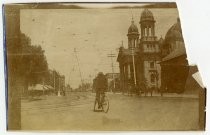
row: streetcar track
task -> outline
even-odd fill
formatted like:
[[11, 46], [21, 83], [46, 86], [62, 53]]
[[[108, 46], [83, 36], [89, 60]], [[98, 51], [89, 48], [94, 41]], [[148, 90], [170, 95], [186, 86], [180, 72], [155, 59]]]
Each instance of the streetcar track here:
[[[84, 99], [81, 99], [80, 96], [78, 96], [79, 98], [76, 98], [80, 100], [69, 100], [69, 103], [63, 102], [58, 103], [54, 104], [46, 103], [48, 104], [44, 103], [46, 104], [41, 104], [41, 106], [31, 107], [26, 107], [29, 105], [21, 106], [21, 111], [37, 110], [41, 110], [54, 109], [62, 108], [66, 107], [79, 105], [86, 104], [87, 104], [94, 101], [94, 99], [93, 101], [90, 97], [84, 96], [81, 97]], [[89, 98], [91, 100], [86, 100]]]
[[41, 112], [38, 108], [37, 111], [39, 112], [33, 112], [31, 113], [29, 108], [29, 110], [25, 110], [21, 112], [24, 113], [30, 114], [34, 115], [32, 114], [45, 113], [52, 113], [53, 112], [54, 113], [59, 112], [63, 112], [71, 110], [76, 108], [80, 108], [82, 104], [83, 105], [91, 104], [94, 102], [90, 101], [92, 102], [87, 102], [84, 104], [85, 103], [81, 104], [82, 103], [72, 105], [68, 107], [67, 106], [65, 107], [51, 108], [40, 109], [42, 110]]
[[80, 103], [82, 102], [74, 104], [69, 104], [61, 106], [59, 105], [58, 107], [57, 105], [52, 107], [43, 107], [29, 108], [23, 108], [25, 109], [21, 108], [21, 111], [36, 110], [45, 110], [49, 109], [62, 108], [71, 106], [82, 105], [87, 104], [92, 102], [94, 101], [90, 101], [88, 102], [84, 102]]
[[[24, 107], [26, 108], [22, 107], [21, 108], [22, 111], [26, 110], [30, 110], [43, 109], [57, 108], [62, 107], [72, 106], [75, 104], [73, 103], [80, 102], [82, 104], [86, 103], [88, 101], [82, 101], [84, 102], [78, 101], [74, 102], [72, 102], [68, 104], [63, 103], [61, 106], [61, 104], [57, 104], [51, 105], [53, 104], [46, 105], [39, 107], [30, 107], [32, 108]], [[93, 102], [92, 99], [91, 102]]]
[[[56, 104], [61, 104], [59, 103], [63, 104], [64, 102], [65, 101], [66, 102], [71, 101], [75, 101], [80, 99], [80, 97], [79, 96], [75, 96], [78, 97], [73, 99], [70, 98], [66, 100], [65, 100], [58, 99], [54, 100], [54, 102], [48, 102], [50, 101], [48, 101], [43, 104], [42, 102], [42, 105], [46, 105], [47, 104], [52, 103], [53, 106], [53, 103], [55, 103], [56, 100], [60, 102], [56, 102]], [[33, 102], [27, 102], [29, 103], [24, 103], [25, 105], [22, 106], [28, 106], [26, 104], [28, 104], [32, 103], [33, 105]], [[38, 104], [39, 100], [38, 102], [34, 101], [36, 103], [34, 105]]]

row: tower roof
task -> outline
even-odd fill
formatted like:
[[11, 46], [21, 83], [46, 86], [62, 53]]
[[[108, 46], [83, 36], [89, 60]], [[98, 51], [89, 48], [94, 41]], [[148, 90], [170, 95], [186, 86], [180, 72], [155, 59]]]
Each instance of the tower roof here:
[[128, 34], [138, 34], [138, 29], [136, 25], [134, 24], [133, 17], [131, 23], [131, 24], [128, 30]]
[[154, 18], [153, 14], [150, 10], [146, 8], [145, 10], [144, 8], [144, 10], [141, 14], [140, 22], [145, 21], [155, 21]]
[[182, 31], [181, 30], [181, 26], [179, 18], [178, 18], [176, 23], [173, 25], [171, 27], [166, 34], [165, 39], [167, 41], [183, 41]]

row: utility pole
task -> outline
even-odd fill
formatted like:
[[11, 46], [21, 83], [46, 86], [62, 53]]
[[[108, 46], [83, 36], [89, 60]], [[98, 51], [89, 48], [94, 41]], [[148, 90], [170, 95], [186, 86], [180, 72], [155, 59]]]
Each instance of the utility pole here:
[[112, 72], [113, 86], [115, 90], [115, 83], [114, 70], [113, 58], [117, 56], [116, 55], [112, 53], [112, 50], [110, 54], [108, 54], [108, 57], [112, 58], [111, 59], [111, 64]]
[[155, 72], [156, 86], [156, 91], [158, 91], [158, 85], [159, 75], [157, 65], [157, 59], [158, 49], [157, 51], [155, 46], [155, 66], [156, 72]]
[[55, 70], [53, 70], [53, 80], [54, 86], [53, 84], [54, 88], [54, 93], [56, 91], [55, 88], [56, 83], [55, 80]]
[[[70, 70], [68, 78], [68, 84], [70, 87], [70, 79], [71, 73], [74, 68]], [[70, 88], [69, 90], [71, 90]]]
[[91, 85], [92, 83], [91, 79], [92, 77], [90, 74], [89, 76], [89, 81]]
[[95, 72], [95, 77], [96, 79], [98, 72], [97, 74], [98, 71], [99, 70], [95, 68], [94, 70]]
[[[68, 86], [70, 87], [67, 87], [68, 92], [72, 91], [71, 90], [70, 79], [70, 77], [71, 73], [68, 78]], [[68, 88], [69, 88], [69, 89], [68, 90]]]
[[61, 96], [60, 93], [61, 95], [60, 90], [60, 74], [59, 77], [59, 82], [58, 80], [59, 84], [59, 87], [58, 96]]
[[134, 83], [136, 87], [136, 76], [135, 63], [135, 54], [134, 47], [132, 47], [131, 49], [132, 57], [133, 69], [134, 79]]
[[44, 96], [44, 76], [42, 79], [42, 83], [43, 93]]
[[77, 51], [75, 47], [74, 50], [74, 51], [76, 58], [78, 64], [79, 70], [81, 81], [82, 85], [83, 83], [82, 74], [80, 68], [79, 60], [77, 56]]

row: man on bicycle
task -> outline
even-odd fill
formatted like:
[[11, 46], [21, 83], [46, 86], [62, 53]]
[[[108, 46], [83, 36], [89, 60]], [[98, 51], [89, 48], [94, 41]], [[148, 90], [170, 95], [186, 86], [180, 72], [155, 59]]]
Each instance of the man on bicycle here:
[[100, 104], [99, 107], [100, 109], [101, 105], [101, 104], [103, 101], [102, 100], [104, 99], [99, 97], [103, 97], [105, 94], [105, 92], [107, 88], [108, 83], [107, 85], [107, 80], [104, 74], [102, 73], [104, 72], [99, 72], [95, 80], [95, 86], [96, 94], [96, 98], [99, 104]]

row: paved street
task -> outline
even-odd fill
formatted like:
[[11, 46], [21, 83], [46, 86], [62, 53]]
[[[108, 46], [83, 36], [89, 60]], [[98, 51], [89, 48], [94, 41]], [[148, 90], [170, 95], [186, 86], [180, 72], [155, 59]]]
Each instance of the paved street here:
[[41, 100], [36, 100], [32, 101], [26, 100], [22, 100], [21, 110], [22, 126], [22, 130], [72, 130], [70, 131], [86, 130], [90, 131], [95, 130], [198, 130], [198, 98], [174, 97], [161, 97], [157, 96], [153, 97], [140, 97], [134, 96], [130, 97], [126, 95], [118, 94], [114, 94], [108, 93], [110, 104], [110, 109], [108, 113], [100, 112], [93, 112], [93, 106], [95, 95], [94, 93], [86, 92], [72, 92], [67, 94], [65, 97], [61, 96], [47, 96]]

